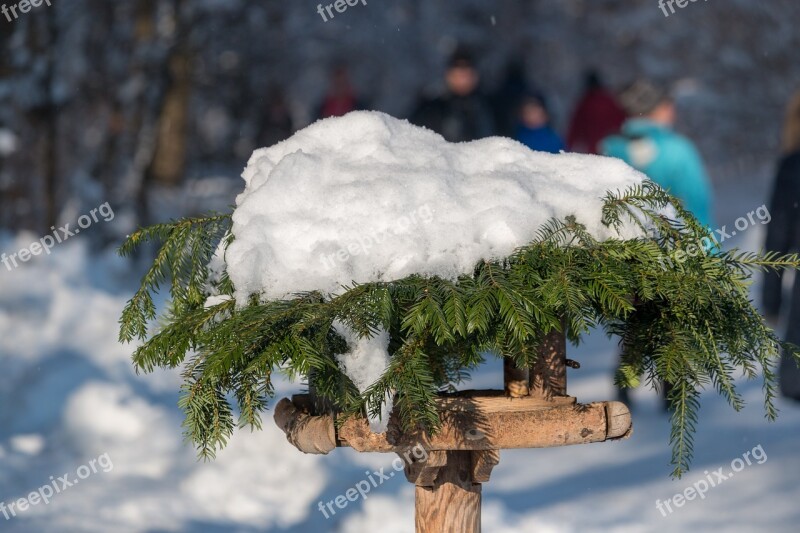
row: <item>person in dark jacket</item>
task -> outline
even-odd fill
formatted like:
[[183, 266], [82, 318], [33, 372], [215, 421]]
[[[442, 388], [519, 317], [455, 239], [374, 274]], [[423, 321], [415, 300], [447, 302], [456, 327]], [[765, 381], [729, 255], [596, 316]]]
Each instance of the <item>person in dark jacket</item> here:
[[[767, 228], [765, 249], [783, 254], [800, 252], [800, 91], [790, 103], [785, 123], [783, 145], [784, 155], [779, 164], [770, 204], [771, 221]], [[777, 324], [783, 307], [783, 276], [779, 273], [768, 273], [764, 278], [763, 299], [764, 314], [771, 323]], [[779, 383], [782, 395], [800, 401], [800, 371], [790, 357], [783, 355], [779, 370]], [[791, 300], [788, 311], [788, 325], [786, 333], [786, 341], [800, 346], [800, 280], [800, 276], [795, 276]]]
[[281, 87], [274, 85], [269, 88], [259, 124], [259, 128], [257, 136], [259, 146], [265, 147], [269, 147], [290, 137], [294, 131], [294, 126], [289, 105], [284, 91]]
[[347, 67], [343, 65], [336, 65], [331, 72], [329, 89], [318, 109], [315, 118], [320, 119], [343, 116], [352, 111], [361, 110], [365, 109], [364, 103], [360, 100], [351, 82]]
[[566, 149], [564, 142], [551, 126], [549, 114], [542, 97], [532, 92], [523, 97], [520, 107], [518, 124], [515, 138], [533, 150], [557, 154]]
[[495, 131], [492, 113], [487, 101], [478, 91], [478, 87], [480, 78], [471, 54], [461, 48], [452, 56], [445, 75], [446, 93], [434, 99], [424, 99], [419, 103], [409, 119], [412, 123], [435, 131], [451, 142], [466, 142], [493, 135]]
[[497, 135], [513, 138], [519, 121], [519, 109], [522, 100], [531, 90], [526, 78], [524, 64], [520, 59], [514, 59], [508, 63], [503, 80], [498, 88], [491, 96], [491, 105], [493, 112]]
[[626, 113], [617, 101], [614, 95], [606, 89], [598, 73], [590, 70], [586, 75], [584, 93], [578, 103], [571, 119], [567, 137], [567, 146], [570, 151], [582, 153], [598, 154], [600, 149], [600, 142], [607, 137], [619, 132], [627, 117]]

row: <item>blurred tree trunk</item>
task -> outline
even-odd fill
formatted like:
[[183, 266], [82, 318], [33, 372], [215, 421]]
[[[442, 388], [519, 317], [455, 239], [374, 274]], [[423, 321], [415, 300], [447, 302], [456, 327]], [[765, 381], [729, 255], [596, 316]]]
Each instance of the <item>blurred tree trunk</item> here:
[[[28, 120], [38, 134], [35, 153], [40, 165], [39, 169], [43, 184], [41, 191], [43, 202], [42, 223], [39, 230], [48, 234], [51, 227], [56, 225], [58, 217], [58, 129], [59, 107], [54, 90], [56, 73], [59, 30], [55, 10], [46, 10], [42, 13], [40, 25], [39, 20], [32, 23], [28, 35], [29, 50], [34, 58], [40, 58], [43, 66], [38, 82], [38, 99], [27, 113]], [[35, 195], [34, 190], [28, 190], [28, 196], [32, 201]]]
[[[139, 158], [143, 165], [140, 186], [136, 194], [140, 223], [147, 223], [151, 217], [147, 193], [153, 184], [176, 186], [183, 180], [186, 164], [186, 148], [189, 113], [188, 103], [191, 86], [191, 54], [188, 42], [188, 28], [183, 19], [184, 0], [172, 0], [172, 31], [163, 38], [170, 43], [167, 57], [157, 67], [146, 82], [155, 86], [150, 96], [144, 99], [149, 109], [143, 109], [140, 117], [144, 142], [149, 143], [148, 158]], [[158, 26], [150, 26], [155, 20], [150, 11], [157, 7], [154, 0], [140, 0], [143, 9], [141, 19], [137, 24], [137, 40], [150, 40], [154, 34], [158, 37]], [[156, 114], [151, 123], [148, 119], [148, 111]]]
[[96, 103], [101, 104], [107, 113], [103, 129], [104, 133], [95, 154], [90, 174], [103, 188], [103, 198], [116, 204], [117, 200], [116, 190], [118, 173], [117, 159], [121, 138], [125, 130], [124, 116], [122, 110], [123, 104], [118, 91], [109, 91], [108, 88], [120, 83], [119, 72], [111, 62], [109, 50], [111, 42], [115, 48], [110, 53], [118, 52], [119, 43], [113, 41], [117, 31], [115, 5], [104, 0], [93, 0], [90, 5], [95, 23], [90, 26], [88, 40], [87, 53], [94, 68], [94, 75], [87, 78], [85, 91]]
[[58, 162], [58, 130], [59, 108], [58, 104], [55, 100], [55, 72], [57, 61], [56, 56], [59, 27], [56, 18], [56, 11], [51, 9], [46, 11], [46, 19], [50, 42], [46, 52], [46, 73], [43, 87], [46, 92], [45, 107], [42, 118], [45, 125], [43, 156], [46, 201], [45, 208], [45, 226], [42, 233], [49, 233], [49, 228], [54, 227], [58, 220]]
[[188, 104], [191, 86], [191, 59], [186, 41], [181, 38], [168, 60], [168, 74], [169, 82], [158, 121], [156, 148], [146, 181], [171, 186], [180, 185], [185, 172], [187, 133], [189, 114]]
[[129, 78], [139, 85], [137, 98], [130, 105], [133, 110], [128, 121], [133, 143], [131, 147], [132, 155], [132, 166], [128, 177], [123, 185], [124, 192], [135, 198], [138, 223], [144, 226], [147, 216], [145, 176], [151, 161], [155, 143], [151, 116], [153, 93], [159, 90], [153, 83], [147, 59], [153, 53], [149, 51], [154, 48], [157, 36], [156, 32], [157, 0], [137, 0], [134, 9], [134, 33], [133, 52], [134, 60], [131, 65]]
[[[127, 197], [135, 199], [135, 207], [139, 225], [147, 224], [150, 219], [148, 192], [154, 183], [179, 184], [183, 176], [186, 156], [186, 134], [188, 118], [187, 98], [190, 72], [187, 44], [181, 41], [187, 37], [182, 33], [181, 10], [184, 0], [137, 0], [134, 6], [134, 52], [129, 77], [138, 89], [136, 96], [130, 103], [127, 124], [133, 139], [131, 168], [123, 188]], [[172, 9], [165, 12], [164, 7], [169, 5]]]
[[[0, 156], [0, 227], [8, 227], [15, 230], [14, 217], [19, 193], [17, 184], [10, 181], [4, 174], [4, 161], [5, 157]], [[11, 58], [11, 54], [4, 53], [0, 55], [0, 80], [10, 79], [12, 73]], [[9, 50], [11, 38], [14, 32], [15, 26], [11, 25], [9, 29], [0, 33], [0, 50]]]
[[[2, 162], [4, 172], [7, 168], [12, 181], [3, 176], [1, 207], [3, 224], [13, 230], [28, 229], [40, 231], [56, 223], [57, 213], [57, 181], [58, 145], [57, 141], [58, 111], [53, 92], [58, 34], [58, 29], [53, 12], [49, 11], [42, 17], [9, 26], [10, 30], [4, 29], [0, 41], [3, 51], [0, 61], [0, 80], [12, 80], [17, 77], [27, 82], [24, 105], [15, 105], [12, 98], [9, 129], [19, 139], [19, 143], [28, 148], [13, 155], [10, 162]], [[14, 171], [19, 168], [26, 168], [25, 181], [19, 172]]]

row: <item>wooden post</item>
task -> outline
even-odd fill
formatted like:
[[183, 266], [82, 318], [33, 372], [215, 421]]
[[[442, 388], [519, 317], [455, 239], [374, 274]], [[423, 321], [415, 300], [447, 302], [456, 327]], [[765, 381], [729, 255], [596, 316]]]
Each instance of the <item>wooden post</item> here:
[[539, 350], [538, 358], [530, 372], [529, 385], [531, 396], [542, 398], [551, 398], [561, 396], [566, 396], [567, 386], [566, 361], [566, 337], [562, 327], [562, 331], [553, 330], [545, 336]]
[[281, 400], [275, 407], [275, 421], [293, 445], [305, 453], [328, 453], [336, 447], [348, 446], [359, 452], [396, 453], [409, 462], [408, 450], [420, 448], [427, 451], [423, 457], [416, 456], [405, 468], [406, 479], [415, 485], [415, 521], [417, 533], [481, 533], [481, 484], [489, 481], [492, 470], [499, 462], [501, 449], [554, 447], [627, 438], [631, 433], [631, 416], [627, 406], [618, 402], [602, 402], [579, 404], [566, 393], [566, 339], [563, 329], [547, 333], [538, 349], [538, 358], [531, 369], [519, 368], [511, 358], [504, 358], [504, 391], [464, 391], [452, 394], [442, 394], [435, 400], [442, 424], [437, 433], [431, 434], [422, 428], [402, 428], [397, 411], [392, 413], [387, 431], [378, 434], [371, 431], [367, 418], [353, 417], [336, 424], [333, 409], [314, 416], [313, 394]]
[[481, 533], [481, 484], [473, 482], [472, 451], [447, 451], [446, 456], [446, 464], [439, 468], [437, 477], [431, 487], [417, 485], [415, 496], [415, 519], [416, 533]]
[[503, 361], [504, 363], [504, 387], [506, 395], [513, 398], [521, 398], [529, 395], [529, 372], [527, 368], [520, 368], [510, 357], [505, 357]]

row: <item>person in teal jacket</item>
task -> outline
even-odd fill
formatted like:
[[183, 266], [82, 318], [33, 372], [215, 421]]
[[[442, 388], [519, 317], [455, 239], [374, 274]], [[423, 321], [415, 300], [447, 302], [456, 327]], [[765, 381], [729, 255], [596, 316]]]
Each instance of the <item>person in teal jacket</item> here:
[[[623, 124], [620, 134], [609, 137], [601, 142], [601, 154], [621, 159], [640, 171], [681, 201], [686, 209], [693, 213], [700, 223], [711, 231], [713, 224], [711, 185], [700, 154], [692, 142], [674, 131], [676, 112], [674, 103], [667, 93], [648, 81], [641, 80], [634, 83], [620, 95], [620, 103], [630, 118]], [[665, 410], [669, 409], [667, 397], [671, 388], [670, 383], [662, 383], [661, 388]], [[630, 396], [627, 389], [619, 388], [618, 399], [631, 406]]]
[[712, 228], [714, 223], [712, 208], [712, 188], [701, 157], [693, 142], [673, 130], [676, 115], [674, 103], [667, 93], [647, 81], [638, 81], [621, 93], [620, 102], [630, 117], [624, 124], [620, 134], [609, 137], [602, 141], [601, 150], [604, 155], [619, 158], [641, 171], [656, 183], [682, 201], [683, 205], [706, 227]]

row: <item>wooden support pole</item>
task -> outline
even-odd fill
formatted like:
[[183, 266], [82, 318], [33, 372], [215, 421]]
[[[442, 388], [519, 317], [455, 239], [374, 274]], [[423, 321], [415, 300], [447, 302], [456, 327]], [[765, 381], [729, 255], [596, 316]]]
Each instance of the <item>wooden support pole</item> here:
[[[431, 450], [427, 452], [425, 457], [419, 460], [415, 457], [412, 458], [412, 462], [406, 464], [405, 470], [405, 474], [408, 481], [418, 486], [427, 487], [433, 487], [438, 476], [440, 469], [446, 465], [447, 461], [447, 452]], [[401, 458], [405, 459], [404, 455], [397, 453]]]
[[521, 368], [509, 357], [503, 358], [504, 366], [504, 384], [505, 394], [512, 398], [519, 398], [529, 396], [529, 372], [527, 368]]
[[439, 468], [438, 475], [432, 487], [417, 486], [415, 494], [415, 517], [416, 533], [481, 533], [481, 485], [472, 481], [472, 453], [467, 451], [447, 451], [445, 465]]
[[553, 330], [545, 336], [539, 350], [538, 358], [530, 372], [529, 382], [530, 396], [541, 398], [551, 398], [566, 395], [567, 387], [566, 362], [566, 338], [563, 327], [561, 331]]
[[472, 452], [472, 478], [475, 483], [487, 483], [490, 478], [492, 470], [499, 464], [500, 454], [500, 450], [482, 450]]

